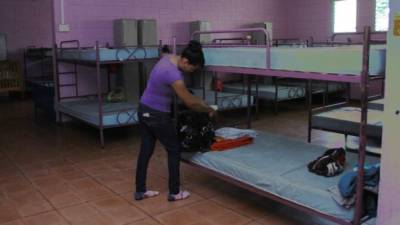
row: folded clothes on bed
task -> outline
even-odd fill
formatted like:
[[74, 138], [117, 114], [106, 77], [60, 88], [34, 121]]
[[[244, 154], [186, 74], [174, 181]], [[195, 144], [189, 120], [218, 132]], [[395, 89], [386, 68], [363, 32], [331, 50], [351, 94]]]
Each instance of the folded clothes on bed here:
[[222, 139], [218, 140], [211, 145], [211, 150], [214, 151], [221, 151], [230, 149], [246, 145], [253, 143], [253, 138], [248, 136], [244, 136], [246, 137], [241, 137], [234, 139]]
[[330, 192], [332, 198], [340, 205], [346, 208], [351, 208], [355, 203], [355, 195], [352, 196], [348, 198], [345, 198], [341, 195], [339, 190], [337, 186], [332, 187], [327, 190]]
[[[377, 203], [378, 203], [377, 199], [378, 195], [371, 193], [373, 192], [364, 192], [363, 199], [363, 213], [371, 217], [376, 217], [377, 209]], [[333, 199], [341, 206], [347, 209], [348, 209], [352, 208], [355, 204], [356, 199], [356, 195], [354, 194], [351, 196], [347, 198], [343, 197], [340, 192], [339, 188], [336, 185], [335, 187], [329, 188], [328, 191], [329, 191], [332, 198]]]
[[215, 136], [220, 137], [226, 139], [235, 139], [246, 136], [249, 137], [255, 138], [258, 134], [256, 131], [248, 129], [241, 129], [229, 127], [224, 127], [226, 128], [221, 128], [215, 131]]

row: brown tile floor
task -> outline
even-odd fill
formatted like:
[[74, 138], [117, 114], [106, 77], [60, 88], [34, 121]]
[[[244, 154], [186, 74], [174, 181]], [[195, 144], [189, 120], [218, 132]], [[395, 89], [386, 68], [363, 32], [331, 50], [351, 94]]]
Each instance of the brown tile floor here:
[[[35, 123], [33, 116], [32, 103], [28, 100], [11, 102], [0, 99], [0, 225], [63, 225], [67, 224], [88, 225], [259, 225], [329, 224], [325, 221], [305, 216], [297, 211], [280, 205], [267, 199], [259, 197], [215, 178], [201, 173], [186, 165], [182, 165], [183, 186], [191, 191], [192, 195], [188, 200], [177, 202], [166, 202], [167, 184], [167, 174], [164, 152], [159, 146], [152, 160], [149, 170], [149, 187], [162, 191], [159, 197], [137, 202], [132, 200], [134, 167], [139, 144], [138, 131], [134, 128], [123, 128], [106, 131], [106, 149], [99, 149], [97, 131], [80, 123], [71, 123], [59, 126], [46, 120], [46, 115], [42, 114]], [[305, 140], [306, 136], [306, 113], [299, 107], [285, 110], [275, 117], [269, 112], [262, 113], [259, 120], [253, 124], [256, 129], [271, 131]], [[314, 132], [313, 142], [323, 144], [340, 144], [343, 140], [342, 136], [320, 132]]]

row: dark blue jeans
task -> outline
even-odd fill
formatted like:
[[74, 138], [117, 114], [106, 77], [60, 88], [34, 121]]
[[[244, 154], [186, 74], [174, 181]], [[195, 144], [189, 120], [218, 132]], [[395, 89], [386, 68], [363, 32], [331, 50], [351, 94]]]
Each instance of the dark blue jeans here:
[[155, 110], [145, 105], [140, 104], [138, 112], [141, 136], [141, 146], [139, 156], [137, 161], [136, 180], [136, 192], [143, 192], [147, 191], [146, 186], [146, 178], [149, 161], [153, 153], [156, 141], [159, 140], [166, 150], [168, 155], [169, 186], [169, 190], [170, 194], [175, 194], [179, 193], [180, 185], [180, 145], [172, 118], [171, 113], [167, 113]]

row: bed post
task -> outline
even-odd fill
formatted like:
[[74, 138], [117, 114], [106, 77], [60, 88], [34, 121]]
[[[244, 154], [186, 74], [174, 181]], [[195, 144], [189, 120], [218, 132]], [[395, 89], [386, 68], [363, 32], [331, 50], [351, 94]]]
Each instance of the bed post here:
[[246, 76], [247, 86], [247, 128], [250, 129], [251, 127], [251, 90], [252, 86], [251, 88], [251, 83], [249, 75]]
[[55, 97], [56, 105], [55, 109], [57, 113], [57, 118], [55, 119], [62, 123], [62, 113], [57, 108], [57, 107], [61, 100], [61, 96], [59, 71], [58, 54], [57, 56], [58, 49], [57, 44], [54, 44], [53, 51], [53, 66], [55, 85]]
[[109, 66], [107, 66], [107, 84], [108, 92], [112, 91], [111, 90], [111, 76]]
[[205, 72], [206, 71], [202, 70], [200, 72], [201, 85], [202, 89], [202, 97], [204, 101], [206, 97], [205, 95], [206, 95], [205, 91], [206, 93], [205, 80]]
[[274, 110], [274, 115], [277, 115], [278, 113], [278, 93], [279, 89], [278, 86], [278, 79], [277, 77], [273, 77], [273, 81], [275, 89], [274, 99], [273, 108], [274, 106], [273, 112]]
[[96, 68], [97, 88], [98, 106], [99, 114], [98, 112], [99, 123], [99, 127], [100, 139], [101, 147], [104, 148], [104, 135], [103, 116], [103, 107], [102, 92], [102, 88], [100, 72], [100, 58], [99, 47], [99, 43], [100, 42], [96, 41]]
[[307, 101], [308, 121], [308, 133], [307, 140], [309, 144], [311, 142], [312, 128], [312, 82], [311, 80], [307, 80], [306, 90], [307, 98], [306, 97]]
[[364, 180], [364, 167], [366, 150], [366, 145], [367, 137], [366, 139], [367, 113], [368, 90], [369, 88], [369, 60], [370, 38], [370, 27], [366, 26], [364, 29], [363, 54], [363, 59], [360, 88], [361, 88], [361, 111], [360, 134], [359, 156], [358, 163], [357, 188], [356, 191], [356, 200], [354, 218], [353, 224], [357, 225], [361, 224], [361, 220], [363, 208], [362, 209], [363, 202]]
[[259, 108], [259, 79], [257, 75], [255, 78], [255, 88], [256, 94], [255, 99], [256, 97], [255, 102], [256, 118], [254, 119], [258, 120]]
[[[217, 85], [218, 81], [218, 74], [215, 72], [213, 72], [213, 80], [212, 78], [214, 85], [214, 104], [217, 105], [218, 105], [218, 87], [217, 89], [218, 83]], [[205, 100], [206, 99], [205, 94], [205, 76], [203, 76], [203, 100]]]
[[325, 83], [325, 89], [323, 93], [323, 106], [326, 106], [328, 101], [329, 87], [329, 83], [327, 80]]
[[78, 63], [74, 62], [74, 73], [75, 77], [74, 75], [75, 81], [75, 91], [77, 98], [79, 95], [78, 82], [79, 84], [78, 79], [77, 64]]

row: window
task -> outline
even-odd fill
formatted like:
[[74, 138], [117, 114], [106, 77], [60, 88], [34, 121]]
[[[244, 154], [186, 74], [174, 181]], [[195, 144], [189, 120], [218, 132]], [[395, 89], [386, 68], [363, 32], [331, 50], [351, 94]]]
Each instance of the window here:
[[376, 0], [375, 13], [375, 31], [386, 31], [388, 30], [389, 18], [389, 0]]
[[352, 32], [356, 32], [357, 9], [357, 0], [334, 0], [334, 33]]

